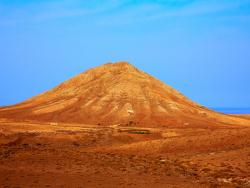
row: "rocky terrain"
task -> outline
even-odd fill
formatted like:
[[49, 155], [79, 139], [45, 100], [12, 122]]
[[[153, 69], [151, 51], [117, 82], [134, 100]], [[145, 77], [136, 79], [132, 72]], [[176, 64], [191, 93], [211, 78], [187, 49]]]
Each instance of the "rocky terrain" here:
[[250, 128], [147, 128], [112, 126], [103, 127], [90, 125], [76, 124], [61, 124], [22, 122], [13, 122], [1, 121], [0, 126], [0, 177], [1, 187], [114, 187], [209, 187], [250, 187]]
[[243, 118], [216, 113], [193, 102], [171, 87], [143, 72], [126, 62], [120, 62], [116, 63], [109, 63], [89, 70], [61, 84], [57, 87], [49, 91], [28, 100], [20, 104], [4, 108], [0, 108], [0, 118], [5, 118], [17, 120], [32, 120], [48, 122], [58, 122], [77, 123], [101, 125], [113, 125], [118, 124], [138, 126], [163, 127], [195, 127], [239, 125], [250, 125], [249, 121]]

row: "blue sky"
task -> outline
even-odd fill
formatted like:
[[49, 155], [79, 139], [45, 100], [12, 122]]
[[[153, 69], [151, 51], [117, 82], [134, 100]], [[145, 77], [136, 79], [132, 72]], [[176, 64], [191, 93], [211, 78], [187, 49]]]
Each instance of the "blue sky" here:
[[250, 0], [131, 0], [93, 0], [89, 1], [71, 0], [0, 0], [0, 105], [14, 104], [54, 87], [63, 81], [91, 67], [112, 61], [126, 60], [177, 89], [190, 98], [203, 105], [211, 107], [250, 107]]

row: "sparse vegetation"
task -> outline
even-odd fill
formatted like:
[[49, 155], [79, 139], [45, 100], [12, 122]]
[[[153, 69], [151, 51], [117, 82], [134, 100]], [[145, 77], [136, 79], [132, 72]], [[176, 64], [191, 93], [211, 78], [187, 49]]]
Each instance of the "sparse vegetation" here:
[[133, 134], [150, 134], [150, 131], [148, 130], [131, 130], [133, 131], [129, 131], [128, 133]]

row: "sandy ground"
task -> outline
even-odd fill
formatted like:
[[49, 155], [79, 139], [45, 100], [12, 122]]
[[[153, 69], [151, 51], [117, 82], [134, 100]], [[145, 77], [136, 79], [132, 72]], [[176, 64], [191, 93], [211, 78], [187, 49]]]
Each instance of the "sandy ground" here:
[[234, 115], [234, 116], [243, 118], [248, 119], [250, 119], [250, 115], [246, 114], [244, 115]]
[[143, 128], [112, 126], [104, 127], [88, 125], [29, 122], [11, 122], [3, 119], [0, 123], [0, 187], [68, 187], [86, 188], [91, 187], [144, 187], [186, 187], [190, 188], [197, 187], [223, 187], [227, 188], [234, 187], [250, 187], [250, 128], [243, 127], [229, 128], [182, 128], [178, 129], [160, 128]]

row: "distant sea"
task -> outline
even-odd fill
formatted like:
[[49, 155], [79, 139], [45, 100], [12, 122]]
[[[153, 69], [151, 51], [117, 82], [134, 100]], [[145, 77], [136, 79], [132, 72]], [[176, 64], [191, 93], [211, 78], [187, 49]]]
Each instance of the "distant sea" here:
[[227, 114], [250, 114], [250, 108], [209, 108], [218, 112], [219, 112]]

